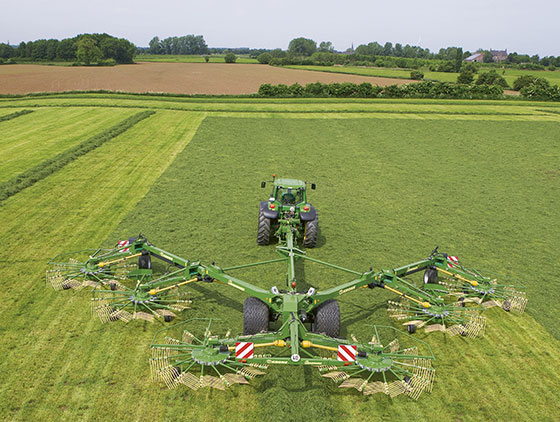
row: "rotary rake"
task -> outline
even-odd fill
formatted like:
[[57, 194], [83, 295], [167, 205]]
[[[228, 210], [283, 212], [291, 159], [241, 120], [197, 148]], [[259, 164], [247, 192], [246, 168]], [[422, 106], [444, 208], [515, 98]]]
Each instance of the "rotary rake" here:
[[[528, 301], [518, 289], [465, 266], [454, 257], [434, 249], [429, 257], [402, 267], [361, 272], [309, 257], [297, 244], [311, 248], [316, 245], [318, 225], [317, 211], [307, 201], [306, 182], [275, 178], [271, 198], [260, 205], [257, 243], [267, 244], [271, 235], [278, 239], [277, 252], [280, 258], [224, 268], [182, 258], [152, 244], [142, 235], [118, 243], [114, 248], [85, 251], [72, 255], [61, 255], [50, 261], [51, 267], [46, 278], [56, 290], [92, 287], [92, 311], [102, 323], [135, 320], [168, 322], [189, 306], [184, 287], [192, 283], [224, 284], [248, 295], [244, 302], [242, 335], [232, 336], [229, 329], [223, 337], [211, 334], [217, 324], [219, 333], [226, 331], [222, 323], [214, 319], [191, 319], [159, 330], [152, 341], [150, 365], [153, 380], [162, 382], [170, 388], [185, 386], [193, 390], [205, 387], [224, 389], [235, 384], [246, 384], [250, 378], [263, 374], [269, 365], [300, 365], [317, 367], [323, 376], [337, 382], [341, 388], [353, 388], [365, 394], [383, 393], [393, 397], [404, 394], [416, 400], [423, 391], [431, 391], [435, 372], [432, 367], [433, 353], [427, 344], [410, 335], [420, 327], [427, 331], [441, 331], [451, 336], [477, 337], [484, 334], [487, 320], [480, 314], [490, 306], [501, 306], [504, 310], [522, 313]], [[340, 338], [340, 312], [337, 298], [348, 293], [377, 288], [387, 290], [399, 299], [389, 301], [387, 311], [389, 316], [407, 327], [408, 334], [390, 327], [374, 326], [371, 340], [360, 341], [352, 335], [350, 340]], [[351, 280], [334, 288], [298, 290], [295, 267], [297, 260], [309, 261], [350, 274]], [[277, 263], [287, 263], [286, 287], [264, 289], [230, 275], [234, 270]], [[151, 263], [154, 258], [168, 265], [163, 274], [156, 275]], [[416, 283], [409, 277], [422, 271], [424, 283]]]

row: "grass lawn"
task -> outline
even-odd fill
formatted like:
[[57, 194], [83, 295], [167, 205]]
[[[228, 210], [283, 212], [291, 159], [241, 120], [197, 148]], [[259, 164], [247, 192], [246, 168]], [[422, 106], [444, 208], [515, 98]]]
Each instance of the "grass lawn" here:
[[[560, 264], [550, 257], [560, 236], [558, 174], [560, 117], [537, 103], [454, 101], [293, 101], [213, 100], [115, 95], [75, 95], [0, 99], [0, 111], [33, 107], [33, 113], [0, 123], [0, 128], [20, 122], [22, 132], [43, 118], [43, 113], [59, 113], [63, 119], [57, 133], [65, 134], [75, 123], [71, 116], [87, 106], [98, 113], [96, 121], [149, 108], [157, 113], [8, 200], [0, 208], [0, 236], [5, 243], [0, 255], [6, 281], [0, 321], [3, 384], [0, 388], [0, 411], [6, 420], [221, 420], [301, 421], [306, 420], [428, 420], [459, 421], [502, 420], [552, 421], [557, 419], [556, 389], [560, 382], [560, 337], [555, 310], [560, 291], [555, 282]], [[90, 317], [88, 292], [55, 292], [44, 285], [45, 262], [59, 252], [114, 244], [116, 240], [143, 232], [153, 243], [183, 257], [226, 266], [276, 257], [274, 246], [256, 247], [257, 203], [269, 193], [258, 186], [273, 173], [315, 181], [318, 187], [310, 197], [320, 214], [319, 246], [308, 255], [361, 271], [396, 266], [427, 256], [435, 245], [472, 265], [495, 270], [511, 281], [520, 280], [528, 287], [528, 312], [519, 317], [494, 308], [484, 313], [489, 322], [485, 338], [474, 340], [420, 332], [416, 334], [431, 345], [437, 358], [434, 390], [416, 402], [406, 397], [364, 396], [355, 391], [342, 390], [311, 368], [271, 368], [248, 386], [235, 386], [227, 391], [171, 389], [149, 382], [148, 345], [158, 325], [141, 322], [103, 326]], [[389, 324], [385, 311], [390, 292], [365, 289], [341, 297], [342, 335], [369, 336], [372, 324]], [[243, 294], [226, 286], [211, 284], [192, 287], [193, 306], [184, 317], [216, 316], [225, 320], [235, 334], [241, 330]], [[322, 289], [346, 281], [346, 275], [311, 264], [298, 267], [300, 281]], [[266, 288], [284, 283], [283, 265], [242, 270], [232, 274]], [[61, 143], [50, 147], [53, 154], [68, 147]], [[97, 126], [79, 136], [86, 138], [98, 132]], [[27, 140], [43, 139], [39, 130]], [[433, 106], [437, 113], [425, 114]]]
[[[290, 68], [315, 71], [352, 74], [367, 76], [395, 78], [410, 79], [410, 74], [411, 70], [391, 68], [361, 67], [353, 66], [300, 66], [294, 65], [285, 67]], [[552, 85], [556, 85], [560, 84], [560, 71], [538, 71], [514, 69], [496, 69], [506, 80], [511, 88], [514, 82], [519, 76], [528, 75], [532, 75], [547, 79]], [[434, 80], [446, 82], [457, 82], [458, 73], [424, 71], [424, 79], [429, 80]], [[490, 69], [483, 68], [478, 70], [478, 74], [488, 72]]]

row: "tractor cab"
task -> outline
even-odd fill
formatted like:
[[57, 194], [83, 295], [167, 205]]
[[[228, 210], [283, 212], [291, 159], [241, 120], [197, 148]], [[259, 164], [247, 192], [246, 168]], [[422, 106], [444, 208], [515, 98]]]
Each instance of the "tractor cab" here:
[[271, 197], [274, 201], [279, 203], [283, 206], [294, 206], [306, 202], [306, 198], [305, 183], [295, 179], [276, 179], [274, 182], [274, 188]]

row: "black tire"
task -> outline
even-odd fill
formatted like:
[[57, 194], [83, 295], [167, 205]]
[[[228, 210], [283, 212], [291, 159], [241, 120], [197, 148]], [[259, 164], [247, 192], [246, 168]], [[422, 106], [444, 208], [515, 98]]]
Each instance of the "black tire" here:
[[324, 334], [330, 337], [337, 338], [340, 333], [340, 311], [338, 302], [334, 299], [330, 299], [318, 306], [315, 317], [313, 332], [317, 333]]
[[268, 331], [269, 315], [269, 307], [264, 302], [257, 298], [253, 297], [249, 297], [245, 299], [243, 309], [243, 335], [252, 335]]
[[139, 257], [138, 262], [138, 268], [141, 269], [151, 269], [151, 257], [148, 253], [147, 255], [143, 255]]
[[110, 289], [111, 291], [115, 291], [117, 288], [117, 287], [116, 283], [110, 283]]
[[510, 312], [511, 310], [511, 302], [507, 299], [503, 301], [502, 305], [502, 309], [506, 311], [506, 312]]
[[425, 284], [435, 284], [437, 283], [437, 279], [438, 273], [436, 269], [432, 268], [428, 268], [424, 273], [424, 275], [423, 280]]
[[167, 322], [171, 322], [173, 318], [173, 316], [171, 315], [164, 315], [164, 321]]
[[262, 210], [259, 210], [258, 224], [257, 243], [259, 245], [268, 245], [270, 242], [271, 224], [271, 220], [263, 215]]
[[416, 325], [412, 324], [408, 324], [410, 325], [407, 325], [407, 329], [408, 333], [413, 334], [416, 332], [416, 327], [417, 329]]
[[305, 228], [305, 233], [303, 243], [304, 247], [309, 248], [313, 248], [316, 246], [318, 234], [318, 218], [316, 218], [307, 222]]

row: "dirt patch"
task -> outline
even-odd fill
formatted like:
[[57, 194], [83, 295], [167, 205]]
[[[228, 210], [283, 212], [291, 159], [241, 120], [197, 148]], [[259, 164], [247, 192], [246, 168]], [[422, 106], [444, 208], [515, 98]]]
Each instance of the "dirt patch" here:
[[368, 82], [382, 86], [394, 84], [402, 85], [413, 81], [408, 80], [308, 71], [252, 64], [180, 63], [140, 63], [132, 65], [123, 65], [112, 67], [73, 67], [30, 65], [0, 65], [0, 94], [22, 94], [34, 92], [57, 92], [75, 90], [108, 90], [134, 92], [162, 92], [192, 94], [247, 94], [256, 93], [260, 85], [264, 83], [292, 85], [297, 82], [303, 85], [313, 82], [331, 83], [336, 82], [350, 82], [357, 83]]

